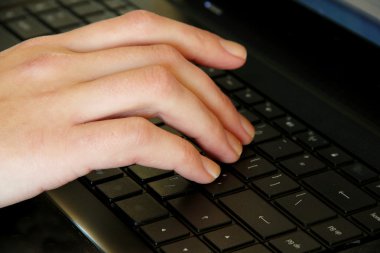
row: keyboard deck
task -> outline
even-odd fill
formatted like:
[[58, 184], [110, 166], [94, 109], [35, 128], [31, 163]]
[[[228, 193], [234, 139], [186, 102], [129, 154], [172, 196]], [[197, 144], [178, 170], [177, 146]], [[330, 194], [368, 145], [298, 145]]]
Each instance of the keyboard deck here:
[[[202, 68], [230, 98], [237, 109], [255, 125], [256, 135], [252, 144], [245, 147], [240, 160], [232, 165], [222, 164], [222, 175], [214, 182], [207, 185], [197, 185], [172, 172], [137, 165], [94, 171], [79, 180], [125, 223], [131, 225], [154, 250], [164, 253], [185, 252], [234, 252], [238, 253], [295, 252], [327, 252], [352, 247], [361, 243], [378, 239], [380, 230], [380, 209], [378, 205], [380, 194], [379, 172], [358, 159], [283, 108], [232, 72], [208, 68]], [[17, 6], [0, 11], [0, 51], [23, 40], [38, 36], [67, 31], [87, 24], [126, 13], [139, 8], [122, 0], [51, 0], [47, 1], [31, 1], [24, 6]], [[197, 145], [193, 141], [156, 118], [150, 120], [156, 125]]]

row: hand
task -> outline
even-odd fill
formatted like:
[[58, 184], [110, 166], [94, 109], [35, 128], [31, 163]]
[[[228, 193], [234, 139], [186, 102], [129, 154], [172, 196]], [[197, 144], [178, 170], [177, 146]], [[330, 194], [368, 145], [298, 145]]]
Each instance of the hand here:
[[173, 169], [182, 176], [200, 183], [209, 183], [219, 175], [220, 169], [216, 163], [202, 155], [188, 142], [153, 125], [147, 119], [153, 117], [159, 117], [168, 124], [195, 139], [204, 150], [212, 157], [228, 163], [236, 161], [241, 154], [242, 145], [251, 142], [255, 131], [252, 125], [236, 111], [229, 99], [218, 89], [210, 78], [191, 62], [224, 69], [238, 68], [245, 62], [246, 52], [242, 46], [205, 31], [144, 11], [136, 11], [126, 15], [87, 26], [67, 33], [31, 39], [0, 53], [0, 206], [5, 206], [35, 196], [44, 191], [59, 187], [93, 170], [138, 164], [164, 169]]

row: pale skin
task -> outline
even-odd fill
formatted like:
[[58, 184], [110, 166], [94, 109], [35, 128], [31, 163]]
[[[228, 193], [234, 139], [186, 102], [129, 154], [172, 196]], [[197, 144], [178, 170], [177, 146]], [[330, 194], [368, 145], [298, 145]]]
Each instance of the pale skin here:
[[247, 51], [239, 44], [229, 41], [209, 32], [144, 11], [135, 11], [120, 17], [97, 23], [63, 34], [31, 39], [0, 53], [0, 188], [0, 208], [31, 198], [45, 191], [59, 187], [94, 170], [137, 164], [174, 171], [188, 179], [200, 183], [210, 183], [220, 174], [220, 167], [212, 160], [202, 155], [187, 141], [161, 129], [147, 120], [153, 117], [159, 117], [169, 125], [195, 139], [211, 158], [227, 163], [236, 162], [242, 151], [242, 146], [251, 142], [254, 135], [254, 127], [238, 113], [230, 101], [204, 72], [193, 63], [224, 69], [233, 69], [244, 65]]

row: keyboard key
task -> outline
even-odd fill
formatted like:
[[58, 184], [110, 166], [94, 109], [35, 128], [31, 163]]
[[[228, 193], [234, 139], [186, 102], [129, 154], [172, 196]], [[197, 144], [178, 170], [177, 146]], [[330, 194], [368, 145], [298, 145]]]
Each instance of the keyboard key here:
[[192, 190], [192, 186], [189, 181], [178, 175], [174, 175], [174, 176], [156, 181], [148, 183], [148, 185], [149, 189], [155, 192], [160, 198], [165, 199], [172, 198], [182, 194], [186, 194]]
[[94, 1], [89, 1], [91, 2], [84, 2], [80, 4], [76, 5], [75, 4], [72, 8], [72, 11], [79, 16], [83, 17], [88, 15], [93, 14], [104, 11], [106, 9], [102, 5]]
[[308, 131], [308, 132], [297, 134], [296, 137], [297, 141], [299, 141], [307, 147], [312, 150], [314, 150], [319, 148], [326, 147], [330, 143], [319, 135], [312, 131]]
[[91, 172], [84, 177], [92, 184], [92, 185], [104, 182], [110, 180], [120, 177], [121, 177], [124, 175], [121, 169], [117, 168], [111, 168], [113, 169], [96, 170]]
[[101, 12], [85, 17], [85, 20], [89, 23], [93, 23], [104, 20], [109, 19], [117, 16], [116, 15], [116, 14], [107, 10]]
[[352, 157], [340, 149], [334, 146], [319, 150], [318, 153], [321, 156], [331, 163], [331, 164], [335, 166], [350, 162], [352, 161]]
[[128, 177], [124, 177], [117, 179], [101, 184], [97, 185], [96, 188], [98, 190], [110, 201], [114, 201], [129, 196], [138, 194], [142, 192], [142, 188], [132, 180]]
[[303, 149], [299, 146], [291, 141], [285, 138], [268, 142], [258, 145], [258, 148], [274, 160], [278, 160], [289, 156], [298, 154], [303, 152]]
[[155, 220], [169, 216], [169, 212], [150, 196], [146, 193], [136, 196], [130, 198], [115, 202], [116, 204], [127, 216], [133, 223], [135, 225], [142, 225]]
[[379, 198], [380, 198], [380, 181], [378, 181], [367, 185], [366, 188], [367, 189], [373, 193]]
[[234, 95], [247, 105], [251, 105], [259, 103], [263, 101], [264, 100], [262, 96], [257, 93], [249, 88], [248, 88], [241, 90], [234, 93]]
[[160, 249], [165, 253], [212, 253], [211, 249], [210, 249], [202, 242], [198, 239], [193, 237], [188, 239], [182, 240], [178, 242], [173, 243], [169, 245], [164, 246]]
[[329, 219], [335, 217], [336, 213], [328, 207], [318, 199], [306, 191], [302, 191], [291, 195], [280, 198], [275, 200], [276, 203], [288, 213], [290, 214], [302, 224], [305, 226], [309, 225]]
[[66, 6], [70, 6], [82, 3], [88, 2], [88, 0], [60, 0], [61, 3]]
[[369, 232], [373, 234], [378, 233], [380, 232], [380, 207], [376, 207], [376, 208], [369, 210], [364, 211], [355, 215], [353, 215], [354, 220], [358, 221], [361, 225], [365, 227]]
[[359, 238], [363, 235], [362, 231], [357, 228], [352, 224], [346, 220], [342, 218], [337, 218], [332, 220], [324, 222], [324, 223], [316, 225], [311, 228], [313, 232], [326, 242], [328, 245], [333, 246], [345, 242], [352, 241]]
[[103, 3], [107, 6], [112, 9], [115, 9], [120, 8], [126, 6], [126, 1], [120, 0], [102, 0]]
[[237, 251], [233, 251], [233, 253], [269, 253], [273, 252], [269, 250], [262, 245], [258, 244], [260, 245], [257, 245], [242, 249]]
[[215, 81], [220, 87], [227, 91], [233, 91], [241, 89], [245, 87], [245, 85], [241, 82], [232, 76], [231, 75], [227, 75], [227, 76], [217, 78]]
[[126, 5], [128, 6], [118, 8], [116, 11], [119, 15], [122, 15], [127, 13], [138, 9], [138, 8], [132, 5]]
[[301, 231], [298, 231], [293, 233], [282, 236], [281, 237], [271, 241], [268, 243], [282, 253], [304, 253], [313, 252], [318, 250], [322, 248], [322, 246], [314, 239], [305, 233]]
[[253, 142], [255, 144], [263, 142], [280, 137], [281, 136], [280, 132], [276, 130], [271, 126], [265, 123], [260, 123], [255, 126], [255, 136]]
[[53, 32], [52, 31], [39, 21], [31, 16], [28, 16], [23, 18], [8, 22], [7, 25], [9, 28], [24, 40], [39, 36], [51, 34]]
[[187, 228], [184, 226], [182, 224], [172, 217], [165, 219], [154, 223], [142, 226], [141, 229], [145, 235], [147, 235], [150, 240], [156, 245], [160, 244], [167, 241], [176, 239], [187, 236], [190, 234]]
[[56, 11], [45, 13], [40, 15], [40, 18], [50, 26], [56, 29], [58, 29], [79, 25], [83, 22], [81, 21], [68, 11], [62, 9]]
[[297, 120], [289, 116], [275, 120], [274, 122], [275, 124], [287, 133], [292, 135], [298, 132], [306, 131], [306, 129], [305, 125], [304, 125]]
[[244, 187], [244, 184], [237, 179], [236, 177], [229, 173], [224, 172], [220, 175], [218, 179], [217, 179], [213, 182], [204, 186], [204, 188], [212, 197], [216, 197], [223, 194], [241, 189]]
[[221, 203], [229, 209], [236, 217], [247, 225], [253, 230], [257, 232], [261, 237], [265, 239], [276, 235], [290, 231], [296, 228], [287, 218], [280, 213], [272, 206], [268, 203], [262, 199], [255, 193], [249, 190], [244, 191], [224, 197], [220, 198]]
[[255, 106], [254, 109], [266, 118], [268, 119], [272, 119], [286, 115], [285, 114], [285, 112], [276, 106], [269, 102], [266, 102]]
[[227, 73], [223, 70], [217, 69], [214, 68], [201, 66], [200, 68], [207, 74], [212, 78], [213, 78], [224, 75]]
[[249, 147], [248, 146], [244, 146], [243, 149], [243, 151], [240, 157], [241, 161], [243, 159], [249, 158], [255, 156], [256, 153]]
[[299, 187], [299, 185], [287, 176], [281, 173], [277, 173], [277, 174], [260, 179], [253, 182], [252, 185], [256, 187], [265, 194], [268, 198], [272, 198], [280, 194], [282, 194], [288, 192], [297, 190]]
[[363, 208], [371, 206], [376, 204], [376, 201], [356, 186], [336, 173], [337, 172], [329, 171], [324, 173], [312, 176], [305, 179], [305, 183], [311, 187], [325, 198], [338, 207], [342, 211], [346, 214]]
[[198, 193], [191, 195], [167, 201], [170, 205], [179, 215], [183, 216], [186, 220], [197, 232], [201, 232], [208, 229], [215, 227], [221, 226], [227, 224], [231, 222], [230, 218], [227, 216], [217, 207], [205, 197]]
[[314, 172], [324, 169], [326, 167], [325, 164], [313, 156], [309, 154], [306, 154], [299, 156], [282, 161], [281, 164], [287, 171], [291, 172], [294, 176], [299, 177]]
[[133, 165], [128, 167], [128, 170], [140, 183], [144, 183], [159, 179], [163, 177], [170, 176], [174, 173], [172, 171], [159, 169], [137, 165]]
[[260, 120], [256, 115], [246, 109], [240, 109], [239, 112], [241, 114], [245, 117], [252, 123], [258, 123]]
[[25, 16], [26, 14], [25, 10], [20, 7], [16, 7], [18, 8], [7, 9], [7, 10], [0, 11], [0, 21], [7, 21], [13, 19], [19, 18]]
[[360, 184], [363, 184], [370, 181], [378, 179], [378, 174], [373, 171], [366, 166], [360, 163], [356, 162], [356, 163], [341, 167], [341, 169], [345, 174], [349, 176], [355, 181]]
[[231, 166], [238, 172], [240, 176], [242, 176], [245, 181], [248, 181], [256, 177], [276, 172], [277, 168], [272, 164], [263, 158], [259, 156], [255, 156], [247, 159], [241, 160]]
[[247, 244], [254, 241], [254, 238], [247, 232], [238, 226], [236, 225], [233, 225], [205, 234], [205, 239], [208, 241], [221, 252], [223, 252], [233, 248]]
[[36, 14], [54, 9], [59, 8], [59, 6], [56, 1], [52, 0], [43, 0], [45, 1], [41, 1], [34, 3], [28, 4], [27, 7], [28, 10], [33, 13]]
[[20, 42], [21, 41], [8, 31], [4, 29], [4, 28], [0, 26], [0, 39], [1, 37], [0, 44], [0, 51], [4, 50]]

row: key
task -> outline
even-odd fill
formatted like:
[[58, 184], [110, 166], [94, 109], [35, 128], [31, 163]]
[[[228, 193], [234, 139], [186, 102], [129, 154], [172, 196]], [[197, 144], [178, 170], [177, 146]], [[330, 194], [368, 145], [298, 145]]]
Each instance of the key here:
[[128, 177], [124, 177], [117, 179], [101, 184], [97, 185], [96, 188], [98, 190], [110, 201], [114, 201], [129, 196], [138, 194], [142, 192], [142, 188], [132, 180]]
[[352, 157], [351, 157], [346, 153], [340, 149], [334, 146], [331, 147], [319, 150], [318, 153], [321, 156], [331, 163], [331, 164], [335, 166], [350, 162], [352, 161]]
[[309, 149], [314, 150], [319, 148], [326, 147], [329, 143], [329, 142], [316, 133], [312, 131], [308, 131], [308, 132], [297, 134], [296, 137], [297, 141], [301, 142], [303, 144], [309, 148]]
[[117, 178], [123, 176], [123, 172], [118, 168], [113, 168], [111, 169], [97, 170], [93, 171], [85, 176], [85, 177], [92, 185], [100, 183]]
[[357, 228], [352, 224], [346, 220], [342, 218], [338, 218], [331, 220], [327, 221], [321, 224], [316, 225], [311, 228], [313, 232], [326, 242], [328, 245], [333, 246], [345, 242], [352, 241], [357, 239], [363, 235], [362, 231]]
[[345, 174], [349, 176], [359, 184], [363, 184], [370, 181], [375, 180], [378, 178], [378, 174], [373, 171], [366, 166], [360, 163], [357, 162], [346, 166], [343, 166], [341, 169]]
[[122, 7], [117, 9], [116, 12], [120, 15], [126, 14], [126, 13], [139, 9], [135, 6], [131, 5], [126, 5], [128, 6]]
[[247, 105], [251, 105], [262, 102], [264, 100], [263, 97], [251, 89], [250, 88], [246, 88], [246, 89], [241, 90], [234, 93], [234, 95], [244, 103]]
[[324, 173], [312, 176], [305, 179], [304, 182], [311, 187], [325, 198], [335, 205], [346, 214], [363, 208], [371, 206], [376, 204], [376, 201], [369, 196], [356, 186], [351, 183], [335, 172], [329, 171]]
[[262, 191], [268, 198], [272, 198], [280, 194], [282, 194], [291, 191], [297, 190], [300, 186], [287, 176], [281, 173], [277, 173], [277, 174], [260, 179], [253, 182], [252, 185], [256, 187]]
[[142, 226], [141, 229], [145, 235], [147, 235], [149, 239], [153, 242], [153, 244], [157, 245], [167, 241], [176, 239], [184, 237], [189, 235], [190, 234], [187, 228], [184, 226], [182, 224], [172, 217], [165, 219], [154, 223]]
[[169, 216], [169, 212], [150, 196], [145, 193], [140, 195], [139, 195], [126, 199], [115, 202], [115, 203], [127, 216], [133, 223], [135, 225], [142, 225], [155, 220]]
[[246, 248], [236, 251], [233, 252], [235, 253], [269, 253], [273, 252], [267, 249], [267, 248], [262, 245], [258, 244], [260, 245], [257, 245]]
[[243, 149], [243, 151], [240, 157], [240, 159], [245, 159], [255, 156], [255, 152], [249, 147], [248, 146], [244, 146]]
[[116, 14], [107, 10], [105, 10], [103, 11], [98, 13], [85, 17], [85, 20], [89, 23], [93, 23], [107, 19], [109, 19], [117, 16], [116, 15]]
[[257, 194], [250, 190], [245, 191], [241, 192], [224, 197], [220, 198], [221, 203], [227, 208], [240, 220], [247, 224], [251, 229], [255, 231], [264, 239], [283, 233], [293, 230], [296, 228], [287, 218], [277, 211], [274, 207], [270, 205], [258, 196]]
[[0, 25], [0, 39], [1, 37], [0, 44], [0, 51], [4, 50], [20, 42], [21, 41], [12, 34], [6, 30], [2, 27]]
[[228, 75], [226, 76], [217, 78], [215, 81], [220, 87], [227, 91], [233, 91], [244, 88], [245, 86], [244, 84], [235, 78], [230, 75]]
[[380, 181], [378, 181], [367, 185], [366, 188], [367, 189], [373, 193], [379, 198], [380, 198]]
[[240, 161], [232, 165], [232, 166], [236, 172], [237, 172], [242, 176], [245, 181], [248, 181], [256, 177], [276, 172], [278, 170], [277, 169], [274, 165], [270, 163], [265, 159], [257, 155], [256, 156], [246, 159]]
[[104, 11], [105, 9], [102, 5], [96, 2], [91, 1], [89, 2], [84, 2], [80, 4], [72, 6], [72, 11], [79, 16], [83, 17], [88, 15], [93, 14]]
[[269, 242], [269, 244], [279, 251], [279, 252], [286, 253], [304, 253], [313, 252], [318, 250], [322, 248], [322, 246], [315, 240], [311, 237], [305, 233], [301, 231], [298, 231], [293, 233], [282, 236], [276, 239]]
[[276, 125], [289, 134], [293, 135], [294, 133], [305, 131], [306, 129], [305, 125], [304, 125], [297, 120], [289, 116], [275, 120], [274, 122]]
[[258, 145], [258, 148], [265, 153], [274, 160], [278, 160], [282, 158], [283, 158], [303, 152], [303, 149], [296, 144], [285, 138], [280, 139], [272, 141]]
[[371, 233], [373, 234], [378, 233], [380, 232], [380, 207], [376, 207], [376, 208], [369, 210], [364, 211], [360, 213], [353, 215], [353, 219], [360, 223], [363, 226]]
[[7, 25], [9, 28], [24, 40], [39, 36], [51, 34], [53, 32], [49, 29], [39, 21], [31, 16], [28, 16], [23, 18], [8, 22]]
[[0, 21], [7, 21], [13, 19], [19, 18], [25, 16], [26, 14], [25, 10], [20, 7], [16, 7], [18, 8], [7, 9], [2, 11], [0, 11]]
[[160, 249], [165, 253], [212, 253], [211, 249], [210, 249], [203, 243], [198, 239], [194, 237], [188, 239], [182, 240], [178, 242], [173, 243], [169, 245], [164, 246]]
[[229, 173], [223, 173], [219, 176], [220, 177], [210, 184], [205, 185], [204, 188], [212, 197], [216, 197], [222, 194], [223, 194], [241, 189], [244, 187], [244, 184], [231, 174]]
[[301, 223], [305, 226], [309, 225], [329, 219], [335, 217], [336, 213], [315, 197], [306, 191], [302, 191], [297, 193], [274, 200], [279, 206], [285, 210]]
[[299, 156], [282, 161], [281, 164], [287, 171], [291, 172], [294, 176], [299, 177], [314, 172], [324, 169], [326, 167], [325, 164], [320, 161], [320, 160], [309, 154], [305, 154], [300, 156]]
[[140, 183], [144, 183], [159, 179], [163, 177], [170, 176], [174, 173], [172, 171], [164, 170], [138, 165], [133, 165], [128, 167], [128, 170]]
[[40, 15], [40, 18], [50, 26], [56, 29], [60, 29], [66, 27], [75, 26], [81, 24], [82, 22], [68, 11], [61, 9], [63, 10], [59, 10], [52, 12], [45, 13]]
[[223, 70], [217, 69], [214, 68], [201, 66], [201, 69], [208, 75], [212, 78], [213, 78], [224, 75], [227, 73]]
[[157, 195], [163, 199], [173, 198], [173, 197], [190, 192], [192, 190], [192, 186], [189, 181], [178, 175], [174, 175], [174, 176], [156, 181], [148, 183], [148, 186], [150, 190], [154, 191]]
[[233, 225], [205, 234], [205, 239], [208, 241], [221, 252], [223, 252], [233, 248], [247, 244], [254, 241], [254, 238], [247, 232], [238, 226], [236, 225]]
[[81, 3], [87, 2], [89, 0], [60, 0], [61, 3], [66, 6], [70, 6], [75, 5]]
[[29, 4], [27, 5], [27, 9], [31, 12], [35, 14], [42, 12], [43, 12], [58, 8], [60, 6], [53, 0], [46, 1], [46, 0], [45, 1], [41, 1], [34, 3]]
[[266, 102], [255, 106], [254, 109], [266, 118], [268, 119], [272, 119], [283, 116], [285, 115], [284, 111], [281, 110], [281, 109], [269, 102]]
[[126, 2], [122, 0], [103, 0], [103, 3], [107, 6], [112, 9], [115, 9], [123, 7], [126, 5]]
[[221, 226], [227, 224], [231, 222], [230, 218], [226, 215], [206, 198], [199, 193], [167, 201], [171, 207], [177, 211], [179, 215], [183, 216], [186, 220], [197, 232], [201, 232], [211, 228]]
[[239, 112], [241, 114], [245, 117], [252, 123], [254, 124], [259, 122], [260, 120], [256, 115], [246, 109], [240, 109]]
[[271, 126], [265, 123], [260, 123], [255, 126], [255, 136], [253, 142], [255, 144], [267, 141], [281, 136], [281, 134]]

